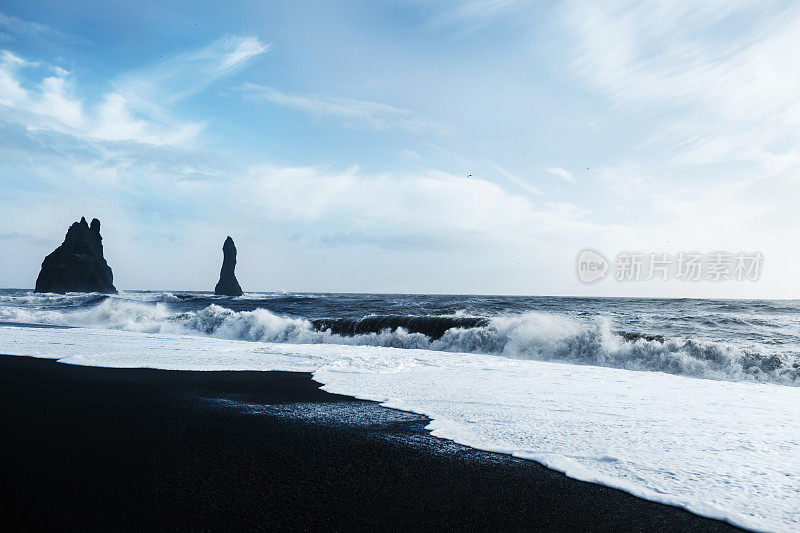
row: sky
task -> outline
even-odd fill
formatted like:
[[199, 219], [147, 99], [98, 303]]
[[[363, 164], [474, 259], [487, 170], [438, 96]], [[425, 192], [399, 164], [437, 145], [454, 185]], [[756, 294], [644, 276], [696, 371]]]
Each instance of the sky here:
[[[237, 276], [245, 291], [288, 291], [763, 298], [800, 298], [800, 31], [800, 5], [796, 2], [736, 0], [690, 2], [443, 0], [212, 2], [4, 1], [0, 7], [0, 287], [32, 288], [43, 257], [59, 245], [69, 224], [82, 216], [101, 219], [106, 257], [120, 289], [211, 290], [218, 279], [223, 239], [231, 234], [239, 251]], [[758, 281], [603, 280], [585, 285], [576, 276], [576, 257], [588, 247], [613, 260], [619, 253], [758, 252], [764, 257]]]

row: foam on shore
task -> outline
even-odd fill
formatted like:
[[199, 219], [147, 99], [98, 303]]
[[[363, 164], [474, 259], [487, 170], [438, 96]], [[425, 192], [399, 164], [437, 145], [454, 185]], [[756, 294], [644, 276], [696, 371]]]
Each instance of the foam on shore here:
[[644, 498], [688, 509], [696, 513], [755, 530], [799, 530], [800, 522], [800, 388], [758, 383], [701, 380], [661, 373], [503, 358], [489, 355], [440, 352], [429, 350], [323, 344], [256, 343], [206, 337], [73, 328], [55, 330], [0, 326], [0, 353], [53, 358], [69, 364], [111, 367], [145, 367], [178, 370], [278, 370], [311, 372], [327, 391], [377, 401], [386, 406], [422, 414], [432, 419], [428, 427], [434, 435], [473, 447], [533, 459], [578, 479], [617, 487]]

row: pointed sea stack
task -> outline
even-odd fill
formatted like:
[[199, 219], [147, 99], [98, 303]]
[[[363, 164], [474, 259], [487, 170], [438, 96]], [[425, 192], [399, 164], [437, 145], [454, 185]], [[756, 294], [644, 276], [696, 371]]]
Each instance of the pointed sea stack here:
[[87, 224], [86, 219], [82, 217], [80, 221], [72, 224], [67, 232], [63, 243], [44, 259], [35, 287], [35, 292], [65, 293], [70, 292], [87, 292], [118, 293], [113, 284], [113, 274], [103, 255], [102, 238], [100, 234], [100, 222], [96, 218], [92, 220], [91, 225]]
[[242, 290], [237, 280], [234, 272], [236, 264], [237, 250], [232, 238], [228, 236], [223, 245], [223, 262], [220, 274], [220, 278], [215, 287], [215, 295], [240, 296], [243, 294]]

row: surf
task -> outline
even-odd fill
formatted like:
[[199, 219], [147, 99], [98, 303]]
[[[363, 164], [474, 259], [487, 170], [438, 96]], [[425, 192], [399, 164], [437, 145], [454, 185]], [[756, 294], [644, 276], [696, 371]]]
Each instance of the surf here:
[[[800, 359], [796, 354], [765, 350], [751, 343], [701, 340], [680, 335], [649, 334], [622, 329], [607, 316], [579, 316], [551, 311], [529, 311], [488, 316], [481, 316], [463, 311], [443, 315], [391, 314], [367, 314], [355, 317], [308, 318], [279, 314], [262, 307], [238, 312], [221, 304], [230, 305], [231, 301], [219, 300], [196, 310], [176, 311], [173, 305], [191, 300], [200, 306], [210, 301], [207, 295], [178, 295], [167, 292], [115, 297], [103, 295], [21, 296], [18, 301], [8, 300], [0, 308], [0, 321], [121, 330], [138, 332], [204, 336], [264, 343], [325, 344], [386, 347], [491, 355], [515, 359], [559, 362], [665, 373], [719, 380], [765, 382], [794, 386], [800, 385]], [[741, 320], [729, 319], [739, 328]], [[257, 301], [267, 301], [262, 295]]]

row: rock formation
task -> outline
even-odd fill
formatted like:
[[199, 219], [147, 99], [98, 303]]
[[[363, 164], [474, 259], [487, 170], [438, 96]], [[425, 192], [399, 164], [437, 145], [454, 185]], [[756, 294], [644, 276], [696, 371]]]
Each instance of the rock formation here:
[[220, 278], [215, 287], [215, 295], [240, 296], [243, 294], [242, 290], [237, 280], [234, 272], [236, 264], [237, 251], [233, 240], [229, 235], [223, 244], [223, 262], [220, 274]]
[[63, 243], [44, 259], [35, 287], [35, 292], [65, 293], [70, 292], [90, 292], [113, 293], [117, 292], [113, 284], [113, 274], [103, 255], [102, 238], [100, 234], [100, 222], [96, 218], [92, 220], [91, 225], [87, 224], [86, 219], [82, 217], [80, 221], [72, 224], [67, 232]]

